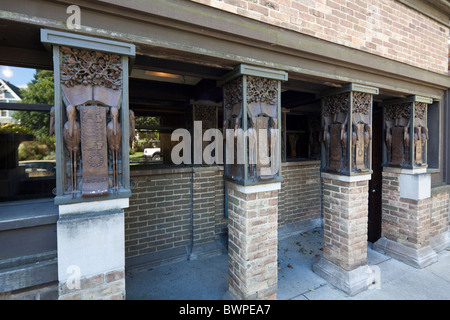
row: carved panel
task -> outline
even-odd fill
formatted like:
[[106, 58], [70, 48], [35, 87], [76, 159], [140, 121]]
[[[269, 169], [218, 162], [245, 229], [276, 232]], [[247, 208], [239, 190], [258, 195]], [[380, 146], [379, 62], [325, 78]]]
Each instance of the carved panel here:
[[[428, 136], [428, 129], [426, 125], [426, 118], [427, 104], [422, 102], [414, 101], [394, 104], [385, 106], [385, 140], [387, 152], [386, 156], [387, 164], [395, 166], [421, 166], [425, 164], [424, 150]], [[412, 117], [412, 108], [414, 108], [414, 117]], [[412, 136], [410, 131], [413, 130]]]
[[[224, 85], [224, 133], [227, 140], [234, 139], [234, 159], [227, 159], [233, 161], [232, 165], [227, 162], [225, 172], [228, 176], [236, 180], [250, 179], [255, 181], [260, 180], [267, 180], [275, 178], [279, 172], [280, 156], [279, 136], [280, 124], [278, 117], [280, 93], [279, 88], [279, 80], [247, 75], [240, 76]], [[247, 147], [244, 151], [244, 139], [247, 139]], [[243, 84], [246, 83], [245, 91], [247, 96], [243, 96], [244, 91]], [[241, 113], [244, 106], [247, 113]], [[228, 133], [226, 129], [234, 129]], [[244, 129], [244, 119], [247, 124]]]
[[[120, 127], [118, 110], [121, 104], [123, 85], [123, 73], [120, 55], [90, 50], [65, 47], [61, 47], [61, 65], [60, 70], [61, 86], [64, 101], [67, 106], [67, 110], [78, 109], [80, 121], [81, 157], [73, 156], [73, 139], [65, 138], [64, 143], [69, 152], [71, 171], [69, 175], [72, 186], [65, 187], [75, 196], [80, 190], [83, 197], [89, 197], [102, 196], [108, 194], [111, 186], [114, 193], [119, 187], [119, 177], [120, 149], [122, 140], [122, 133]], [[131, 121], [130, 132], [126, 133], [125, 140], [135, 135]], [[68, 127], [74, 126], [74, 121], [67, 111]], [[81, 185], [77, 186], [77, 171], [81, 171]], [[107, 124], [109, 111], [111, 111], [111, 122]], [[113, 172], [108, 172], [111, 167]], [[107, 135], [107, 126], [109, 130]]]
[[351, 173], [358, 172], [362, 172], [370, 170], [370, 144], [372, 137], [371, 121], [372, 107], [372, 94], [363, 92], [350, 91], [329, 96], [323, 97], [322, 122], [322, 134], [320, 135], [325, 151], [324, 161], [322, 166], [324, 170], [335, 172]]
[[83, 163], [82, 178], [82, 197], [90, 197], [108, 194], [108, 151], [106, 133], [106, 108], [102, 107], [86, 106], [80, 107], [81, 125], [81, 143]]
[[278, 102], [279, 96], [278, 81], [261, 77], [247, 76], [247, 108], [248, 124], [249, 142], [249, 165], [248, 170], [249, 174], [249, 178], [260, 179], [272, 179], [278, 172], [279, 159], [278, 132]]

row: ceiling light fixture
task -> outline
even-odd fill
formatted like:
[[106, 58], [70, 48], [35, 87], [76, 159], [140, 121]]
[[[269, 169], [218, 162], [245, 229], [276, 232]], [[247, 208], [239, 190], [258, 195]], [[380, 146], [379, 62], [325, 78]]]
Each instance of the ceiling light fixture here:
[[144, 72], [146, 73], [144, 74], [152, 76], [167, 78], [178, 79], [182, 76], [179, 75], [168, 73], [152, 71], [148, 71], [148, 70]]

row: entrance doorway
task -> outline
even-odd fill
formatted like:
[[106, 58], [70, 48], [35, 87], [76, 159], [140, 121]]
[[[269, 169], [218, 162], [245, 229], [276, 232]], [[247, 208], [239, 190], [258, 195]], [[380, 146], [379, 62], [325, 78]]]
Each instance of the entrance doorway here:
[[382, 108], [374, 105], [373, 111], [372, 130], [372, 167], [373, 171], [372, 178], [369, 183], [369, 201], [368, 224], [368, 240], [373, 243], [377, 241], [381, 236], [382, 199], [382, 142], [383, 137], [382, 126], [383, 128], [382, 119]]

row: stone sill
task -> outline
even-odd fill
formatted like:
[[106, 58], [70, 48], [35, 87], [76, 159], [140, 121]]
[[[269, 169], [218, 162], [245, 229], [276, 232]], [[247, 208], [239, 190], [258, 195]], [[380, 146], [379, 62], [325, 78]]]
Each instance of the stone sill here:
[[442, 183], [442, 184], [432, 186], [431, 191], [431, 196], [437, 195], [441, 193], [446, 193], [444, 192], [450, 193], [450, 185]]
[[320, 167], [321, 161], [319, 160], [298, 160], [294, 161], [290, 161], [282, 162], [282, 167], [297, 166], [302, 166], [319, 165]]
[[200, 172], [213, 171], [223, 171], [224, 167], [220, 165], [214, 165], [212, 166], [160, 166], [153, 168], [133, 170], [130, 171], [130, 176], [133, 177], [153, 175], [175, 174], [182, 173]]
[[44, 199], [10, 202], [0, 203], [0, 231], [25, 228], [56, 223], [58, 218], [58, 206], [54, 205], [54, 198]]

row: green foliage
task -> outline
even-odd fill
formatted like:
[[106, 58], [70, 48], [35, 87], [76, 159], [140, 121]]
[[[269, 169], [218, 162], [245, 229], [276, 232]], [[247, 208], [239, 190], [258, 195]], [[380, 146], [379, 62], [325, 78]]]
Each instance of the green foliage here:
[[28, 134], [32, 134], [32, 130], [30, 128], [21, 126], [16, 124], [10, 123], [6, 124], [4, 124], [0, 125], [0, 133], [17, 133]]
[[[33, 160], [50, 159], [54, 158], [55, 142], [54, 136], [49, 136], [50, 113], [39, 111], [15, 111], [12, 116], [20, 125], [21, 128], [25, 128], [26, 132], [34, 135], [36, 141], [22, 143], [19, 147], [19, 160]], [[22, 102], [32, 104], [45, 104], [54, 105], [54, 79], [53, 72], [48, 70], [37, 70], [33, 80], [28, 84], [27, 88], [21, 90]]]
[[[22, 103], [45, 104], [54, 104], [54, 95], [53, 72], [46, 70], [37, 70], [33, 80], [29, 83], [27, 89], [21, 89], [22, 99]], [[49, 112], [33, 111], [17, 111], [13, 113], [12, 117], [19, 122], [21, 126], [29, 128], [38, 139], [42, 136], [48, 136], [50, 116]]]
[[52, 104], [53, 106], [54, 100], [54, 80], [53, 71], [45, 70], [37, 70], [33, 80], [29, 83], [27, 88], [21, 90], [22, 98], [23, 103]]

